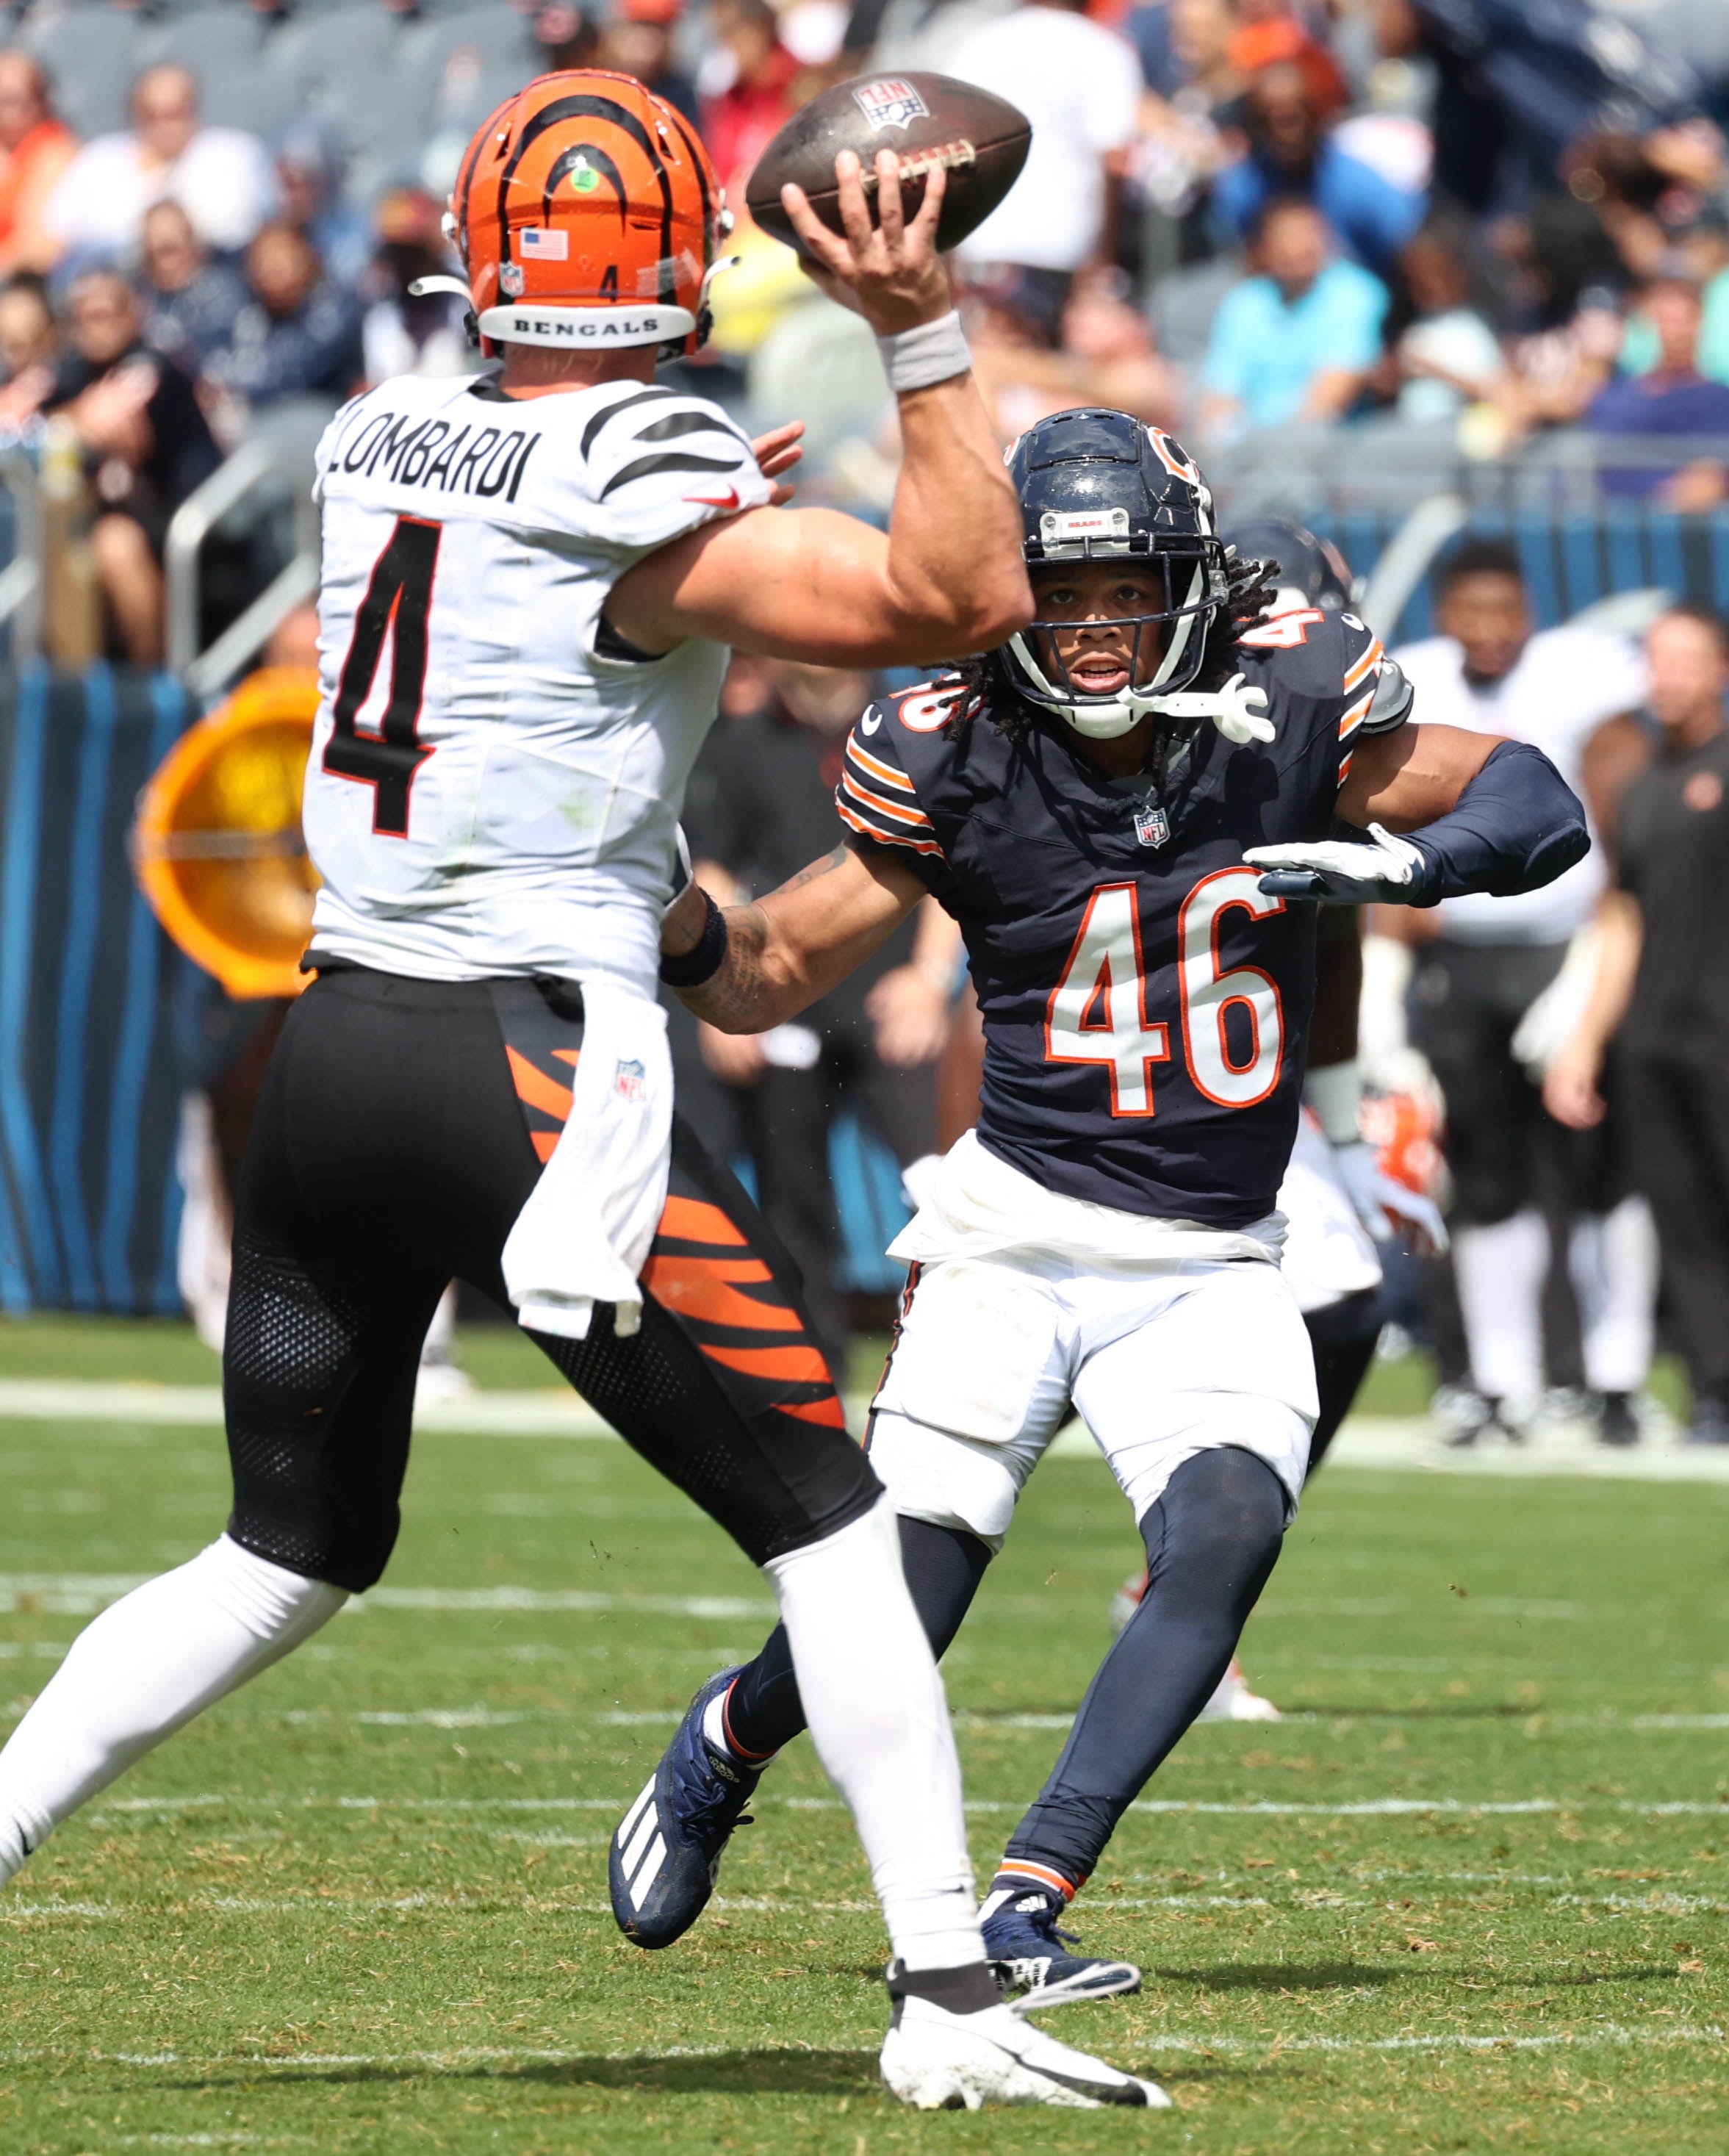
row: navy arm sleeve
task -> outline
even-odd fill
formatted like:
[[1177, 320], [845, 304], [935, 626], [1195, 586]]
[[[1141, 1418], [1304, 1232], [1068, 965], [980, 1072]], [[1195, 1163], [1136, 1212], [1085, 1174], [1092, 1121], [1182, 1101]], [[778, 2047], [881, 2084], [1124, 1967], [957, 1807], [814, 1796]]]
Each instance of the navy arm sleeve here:
[[1405, 835], [1405, 842], [1421, 853], [1425, 865], [1406, 895], [1408, 902], [1423, 906], [1472, 893], [1506, 896], [1537, 890], [1552, 882], [1584, 856], [1591, 843], [1583, 806], [1548, 758], [1528, 742], [1506, 742], [1496, 747], [1448, 815]]

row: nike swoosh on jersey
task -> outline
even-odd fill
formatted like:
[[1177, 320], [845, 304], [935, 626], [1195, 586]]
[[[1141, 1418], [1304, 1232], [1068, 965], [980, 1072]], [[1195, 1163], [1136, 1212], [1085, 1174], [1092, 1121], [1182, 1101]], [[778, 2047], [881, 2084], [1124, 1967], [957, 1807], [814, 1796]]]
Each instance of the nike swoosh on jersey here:
[[740, 497], [736, 487], [729, 486], [725, 495], [700, 495], [685, 496], [685, 501], [694, 505], [710, 506], [728, 511], [736, 511], [740, 506]]

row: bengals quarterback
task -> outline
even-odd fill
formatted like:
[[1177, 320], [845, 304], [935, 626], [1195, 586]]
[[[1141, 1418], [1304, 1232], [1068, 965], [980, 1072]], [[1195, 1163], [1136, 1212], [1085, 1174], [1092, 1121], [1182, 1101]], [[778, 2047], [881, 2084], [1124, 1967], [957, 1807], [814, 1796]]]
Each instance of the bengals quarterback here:
[[[1030, 614], [1013, 504], [934, 242], [942, 176], [906, 221], [893, 154], [836, 159], [844, 232], [825, 229], [796, 187], [782, 197], [816, 274], [877, 332], [906, 451], [887, 533], [834, 512], [788, 509], [776, 479], [797, 451], [792, 428], [754, 449], [714, 403], [654, 381], [658, 361], [700, 345], [729, 216], [706, 152], [680, 114], [630, 77], [578, 70], [536, 80], [488, 117], [462, 158], [449, 213], [478, 337], [500, 366], [477, 381], [387, 381], [340, 411], [320, 445], [321, 690], [303, 819], [321, 887], [308, 962], [316, 978], [290, 1015], [269, 1069], [238, 1194], [223, 1383], [234, 1504], [221, 1537], [96, 1619], [0, 1753], [0, 1880], [11, 1876], [60, 1820], [167, 1733], [305, 1640], [382, 1573], [396, 1538], [420, 1341], [446, 1281], [466, 1278], [510, 1304], [547, 1356], [639, 1452], [723, 1526], [774, 1584], [818, 1752], [854, 1815], [895, 1951], [884, 2077], [911, 2103], [1152, 2104], [1157, 2089], [1035, 2035], [998, 2002], [976, 1916], [957, 1763], [936, 1664], [902, 1577], [893, 1509], [844, 1419], [788, 1272], [742, 1193], [676, 1122], [658, 978], [660, 916], [678, 885], [676, 815], [689, 769], [713, 716], [727, 647], [864, 668], [993, 647]], [[644, 1891], [699, 1861], [676, 1800], [642, 1804], [613, 1867]]]

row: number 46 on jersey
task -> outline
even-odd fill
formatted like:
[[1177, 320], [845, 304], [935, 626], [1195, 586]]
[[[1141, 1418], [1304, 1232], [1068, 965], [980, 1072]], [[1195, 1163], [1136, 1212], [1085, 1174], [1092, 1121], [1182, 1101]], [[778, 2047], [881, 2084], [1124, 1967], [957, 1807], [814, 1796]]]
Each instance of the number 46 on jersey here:
[[[1284, 1019], [1278, 986], [1266, 973], [1251, 965], [1223, 970], [1218, 946], [1220, 920], [1235, 907], [1260, 920], [1284, 911], [1285, 901], [1260, 893], [1258, 870], [1243, 865], [1202, 877], [1181, 904], [1177, 926], [1181, 1048], [1192, 1081], [1203, 1096], [1218, 1106], [1246, 1109], [1270, 1097], [1278, 1085], [1284, 1050]], [[1169, 1025], [1148, 1019], [1141, 924], [1134, 882], [1098, 885], [1089, 896], [1075, 945], [1046, 1007], [1045, 1054], [1051, 1063], [1101, 1065], [1108, 1075], [1113, 1116], [1151, 1116], [1155, 1113], [1152, 1065], [1172, 1060]]]

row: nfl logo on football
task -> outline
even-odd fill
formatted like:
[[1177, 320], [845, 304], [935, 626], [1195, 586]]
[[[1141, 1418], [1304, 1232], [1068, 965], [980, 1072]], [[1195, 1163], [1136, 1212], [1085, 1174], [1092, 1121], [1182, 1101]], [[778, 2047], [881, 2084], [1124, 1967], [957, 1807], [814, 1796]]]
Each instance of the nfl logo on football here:
[[898, 78], [879, 78], [862, 83], [853, 90], [855, 101], [875, 132], [891, 126], [906, 127], [911, 121], [928, 116], [928, 105], [910, 82]]
[[1136, 839], [1144, 846], [1157, 848], [1165, 844], [1170, 835], [1168, 821], [1166, 813], [1162, 807], [1149, 804], [1135, 811], [1134, 822]]

